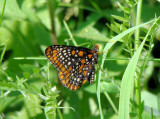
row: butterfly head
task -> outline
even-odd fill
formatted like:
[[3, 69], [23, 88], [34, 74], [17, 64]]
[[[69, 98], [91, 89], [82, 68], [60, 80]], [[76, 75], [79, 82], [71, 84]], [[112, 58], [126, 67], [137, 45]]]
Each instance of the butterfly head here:
[[92, 49], [93, 51], [98, 52], [99, 49], [99, 45], [97, 43]]

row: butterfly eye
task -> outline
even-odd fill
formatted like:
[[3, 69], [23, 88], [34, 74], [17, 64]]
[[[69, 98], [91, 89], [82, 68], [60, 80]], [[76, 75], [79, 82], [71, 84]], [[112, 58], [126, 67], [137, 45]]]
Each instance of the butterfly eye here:
[[58, 76], [62, 84], [66, 87], [71, 90], [76, 90], [80, 88], [87, 80], [88, 78], [89, 83], [92, 84], [94, 77], [95, 71], [94, 64], [97, 64], [98, 59], [98, 55], [97, 50], [98, 52], [98, 45], [95, 45], [92, 50], [91, 50], [87, 48], [71, 46], [59, 45], [51, 45], [53, 46], [49, 46], [45, 51], [45, 54], [46, 56], [56, 68], [59, 72]]

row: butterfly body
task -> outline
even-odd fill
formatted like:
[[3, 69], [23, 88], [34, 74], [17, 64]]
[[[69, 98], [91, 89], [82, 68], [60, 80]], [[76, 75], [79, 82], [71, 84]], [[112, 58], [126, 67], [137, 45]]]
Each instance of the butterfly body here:
[[63, 85], [71, 90], [76, 90], [80, 88], [87, 80], [87, 78], [89, 82], [91, 85], [94, 79], [95, 71], [94, 64], [97, 64], [98, 58], [98, 49], [99, 49], [98, 45], [95, 45], [92, 50], [87, 48], [71, 46], [59, 45], [51, 45], [53, 46], [49, 46], [45, 51], [45, 54], [46, 56], [56, 68], [59, 72], [58, 76], [60, 80]]

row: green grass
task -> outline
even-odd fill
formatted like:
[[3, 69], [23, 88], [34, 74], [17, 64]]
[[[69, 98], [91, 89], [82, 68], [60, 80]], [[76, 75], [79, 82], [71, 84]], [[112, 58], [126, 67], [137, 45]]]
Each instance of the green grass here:
[[[159, 52], [159, 27], [160, 23], [159, 2], [147, 1], [141, 1], [137, 2], [134, 0], [119, 2], [111, 0], [109, 1], [95, 1], [77, 1], [77, 0], [66, 3], [57, 0], [37, 1], [30, 1], [26, 0], [20, 1], [12, 0], [8, 1], [2, 0], [0, 4], [0, 65], [0, 117], [7, 119], [20, 119], [18, 118], [31, 119], [33, 118], [38, 119], [85, 119], [126, 119], [130, 118], [137, 119], [156, 119], [160, 118], [159, 93], [159, 81], [160, 77]], [[95, 65], [96, 69], [96, 74], [94, 83], [90, 86], [88, 82], [76, 91], [71, 91], [62, 86], [58, 78], [58, 72], [47, 59], [44, 54], [45, 49], [49, 46], [57, 43], [62, 45], [66, 45], [86, 47], [92, 49], [93, 45], [99, 44], [99, 56], [98, 65]]]

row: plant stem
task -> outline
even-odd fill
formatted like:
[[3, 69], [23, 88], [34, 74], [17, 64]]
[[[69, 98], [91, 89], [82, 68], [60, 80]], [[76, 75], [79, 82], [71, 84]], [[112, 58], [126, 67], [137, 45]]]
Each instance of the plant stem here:
[[[57, 45], [57, 43], [58, 45], [56, 36], [55, 31], [55, 27], [54, 16], [55, 18], [54, 14], [56, 7], [56, 1], [54, 0], [47, 0], [48, 4], [49, 11], [51, 26], [51, 36], [54, 44]], [[53, 4], [53, 2], [54, 2], [54, 3]]]
[[[142, 119], [141, 102], [141, 91], [140, 82], [140, 78], [137, 78], [137, 80], [135, 80], [136, 97], [137, 105], [138, 105], [137, 112], [139, 116], [139, 119]], [[137, 15], [136, 22], [136, 26], [140, 24], [141, 15], [142, 5], [142, 0], [139, 0], [137, 4]], [[139, 36], [140, 32], [139, 27], [137, 30], [136, 28], [135, 41], [135, 48], [134, 46], [135, 51], [138, 49], [139, 45]]]
[[[113, 109], [117, 115], [118, 117], [118, 111], [115, 105], [109, 95], [105, 90], [104, 93], [104, 94], [108, 100], [111, 105]], [[102, 86], [101, 87], [104, 91], [104, 87]]]
[[70, 37], [72, 41], [75, 46], [79, 46], [78, 45], [75, 40], [67, 24], [64, 19], [63, 22], [65, 26], [66, 30], [67, 28], [67, 32], [68, 32]]

